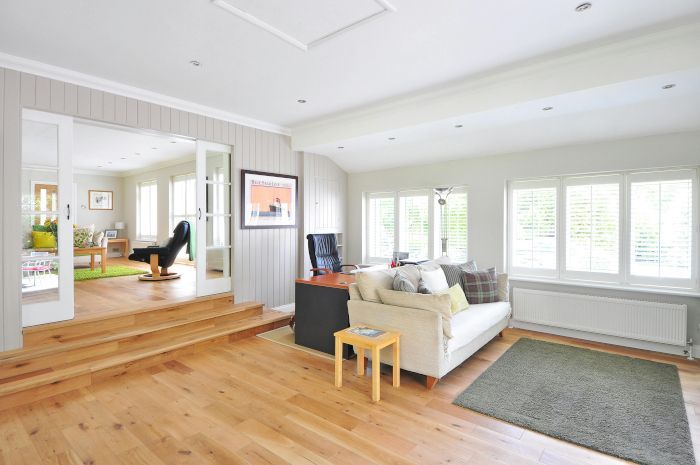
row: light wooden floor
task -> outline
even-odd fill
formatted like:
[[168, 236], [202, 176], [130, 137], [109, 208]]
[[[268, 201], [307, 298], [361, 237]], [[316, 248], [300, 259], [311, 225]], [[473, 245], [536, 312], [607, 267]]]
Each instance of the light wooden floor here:
[[353, 363], [345, 363], [344, 388], [333, 387], [333, 362], [258, 338], [245, 339], [114, 380], [13, 410], [0, 412], [0, 464], [143, 464], [154, 465], [189, 464], [205, 465], [260, 464], [367, 464], [574, 465], [605, 465], [625, 462], [451, 405], [451, 401], [518, 338], [525, 335], [655, 359], [678, 361], [694, 442], [700, 442], [700, 370], [697, 362], [691, 364], [678, 359], [508, 329], [504, 338], [497, 338], [439, 382], [433, 391], [424, 390], [422, 377], [403, 372], [401, 389], [392, 389], [389, 374], [382, 376], [382, 401], [375, 405], [369, 401], [370, 377], [356, 378]]
[[[74, 282], [75, 298], [75, 320], [100, 314], [112, 313], [140, 308], [146, 308], [177, 300], [183, 300], [195, 298], [196, 270], [194, 266], [175, 264], [169, 271], [181, 273], [182, 277], [178, 279], [156, 282], [139, 281], [137, 276], [127, 276]], [[125, 266], [143, 269], [145, 273], [151, 271], [148, 264], [129, 260], [123, 257], [108, 259], [108, 266]]]

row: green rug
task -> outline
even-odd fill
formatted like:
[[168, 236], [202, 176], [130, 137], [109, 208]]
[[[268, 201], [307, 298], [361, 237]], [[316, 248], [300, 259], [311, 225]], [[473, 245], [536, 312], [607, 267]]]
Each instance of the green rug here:
[[96, 265], [96, 269], [93, 271], [89, 269], [74, 269], [74, 281], [79, 281], [126, 276], [138, 275], [146, 273], [144, 270], [125, 266], [107, 266], [107, 271], [103, 274], [100, 267]]
[[516, 425], [644, 465], [696, 465], [677, 366], [564, 345], [522, 338], [455, 399], [454, 404], [509, 422]]

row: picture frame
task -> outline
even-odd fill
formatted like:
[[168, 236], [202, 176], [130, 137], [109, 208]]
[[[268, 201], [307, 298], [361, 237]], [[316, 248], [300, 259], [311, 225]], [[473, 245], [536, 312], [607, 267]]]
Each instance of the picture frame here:
[[89, 204], [89, 210], [113, 210], [113, 191], [97, 190], [88, 190]]
[[298, 176], [248, 170], [241, 170], [241, 229], [297, 228], [298, 189]]
[[106, 238], [111, 239], [116, 239], [118, 235], [118, 230], [114, 229], [108, 229], [104, 231], [105, 235]]

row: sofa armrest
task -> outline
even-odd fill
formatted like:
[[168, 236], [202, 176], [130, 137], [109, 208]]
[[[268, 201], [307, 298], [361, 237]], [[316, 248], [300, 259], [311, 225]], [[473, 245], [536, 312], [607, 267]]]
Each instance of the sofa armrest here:
[[[349, 319], [351, 325], [365, 324], [377, 328], [401, 332], [401, 368], [418, 373], [439, 378], [441, 362], [446, 359], [446, 341], [443, 335], [442, 316], [433, 311], [387, 305], [365, 301], [349, 300], [348, 305]], [[383, 363], [391, 363], [388, 351], [383, 357]]]

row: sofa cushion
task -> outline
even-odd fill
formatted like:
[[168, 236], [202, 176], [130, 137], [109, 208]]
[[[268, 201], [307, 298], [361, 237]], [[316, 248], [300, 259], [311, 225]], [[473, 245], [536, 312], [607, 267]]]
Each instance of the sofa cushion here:
[[89, 247], [92, 242], [94, 233], [94, 224], [92, 225], [75, 227], [73, 232], [74, 240], [73, 247]]
[[451, 322], [451, 329], [453, 337], [449, 342], [448, 350], [451, 352], [458, 349], [468, 344], [478, 337], [493, 326], [509, 316], [510, 312], [510, 304], [506, 302], [496, 302], [492, 303], [470, 305], [469, 310], [453, 315]]
[[450, 322], [453, 316], [451, 309], [451, 300], [449, 294], [423, 294], [403, 292], [383, 289], [379, 289], [378, 293], [385, 305], [390, 305], [400, 307], [413, 308], [436, 312], [442, 316], [443, 330], [444, 335], [448, 338], [452, 337], [451, 327]]
[[498, 300], [502, 302], [509, 302], [509, 281], [507, 273], [497, 273]]
[[445, 275], [441, 268], [428, 268], [423, 266], [419, 266], [418, 269], [421, 277], [424, 281], [427, 288], [433, 293], [439, 293], [446, 290], [450, 287], [447, 282]]
[[43, 231], [32, 231], [32, 240], [34, 248], [56, 248], [57, 246], [56, 238], [51, 232]]
[[415, 285], [404, 275], [400, 269], [396, 269], [395, 274], [393, 278], [392, 288], [394, 291], [398, 291], [411, 293], [415, 293], [417, 290]]
[[466, 272], [462, 275], [463, 287], [467, 298], [470, 304], [479, 304], [495, 302], [499, 301], [498, 294], [498, 288], [495, 268], [489, 268], [491, 269], [474, 272]]
[[407, 265], [402, 267], [392, 268], [387, 268], [376, 270], [366, 271], [360, 270], [355, 274], [357, 283], [363, 300], [374, 302], [381, 303], [380, 297], [377, 293], [377, 289], [393, 289], [393, 279], [398, 269], [416, 288], [417, 287], [420, 276], [418, 269], [415, 265]]
[[473, 260], [469, 260], [468, 262], [461, 264], [441, 264], [440, 266], [445, 274], [448, 285], [450, 288], [456, 284], [462, 285], [462, 281], [461, 276], [464, 272], [472, 272], [477, 271], [476, 262]]
[[451, 309], [452, 315], [463, 311], [469, 308], [469, 303], [466, 297], [462, 288], [458, 283], [442, 293], [449, 295], [451, 300]]

